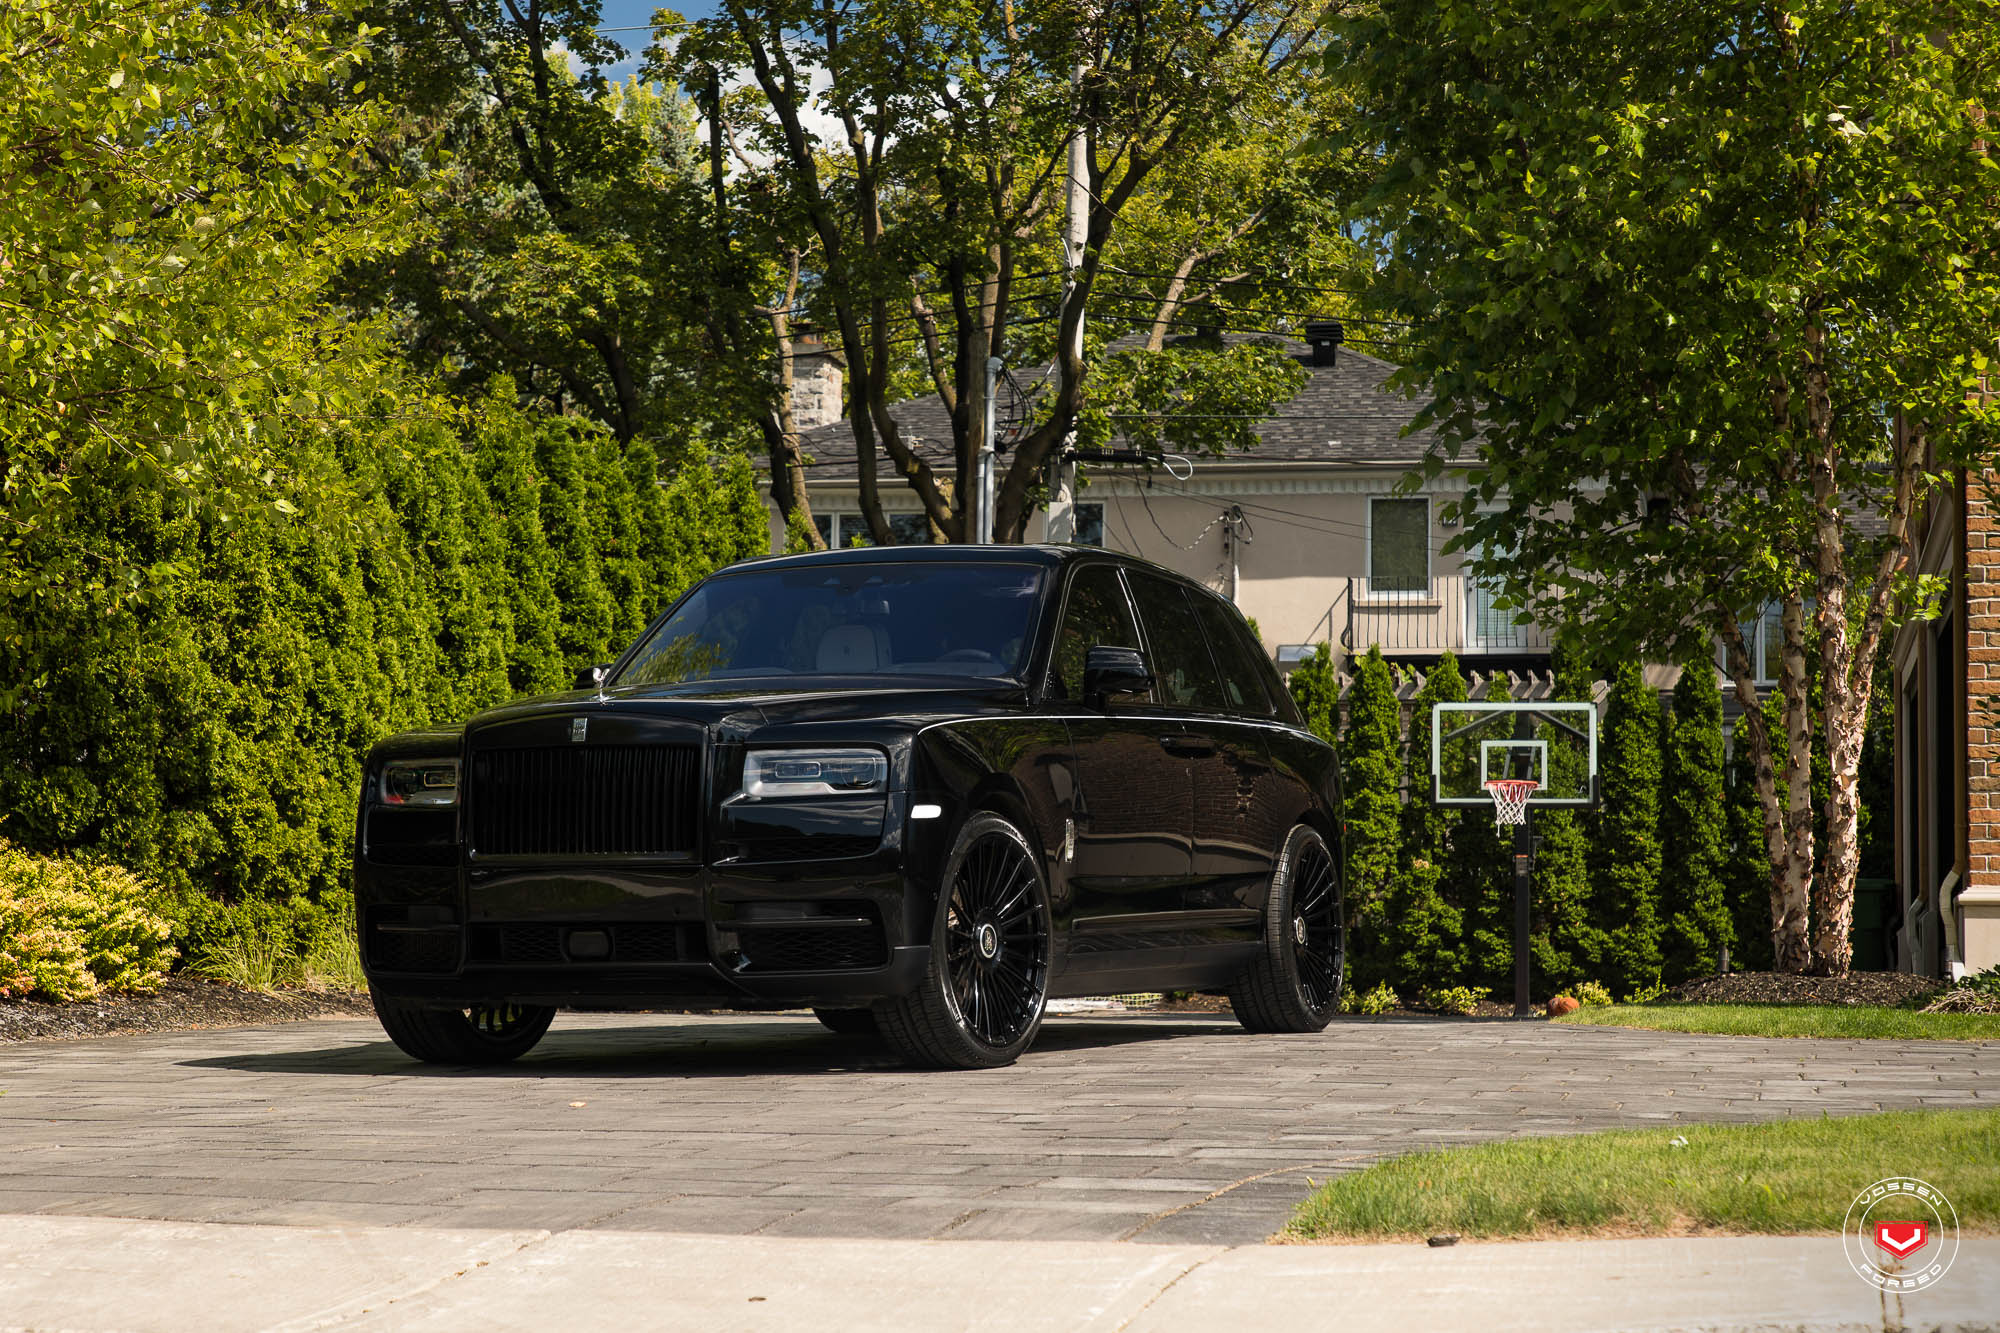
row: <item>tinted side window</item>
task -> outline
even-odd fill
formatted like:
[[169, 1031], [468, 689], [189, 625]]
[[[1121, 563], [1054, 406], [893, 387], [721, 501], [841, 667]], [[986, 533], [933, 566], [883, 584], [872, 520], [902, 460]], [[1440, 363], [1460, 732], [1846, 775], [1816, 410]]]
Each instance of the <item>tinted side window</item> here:
[[1184, 590], [1178, 584], [1141, 574], [1131, 576], [1132, 591], [1146, 629], [1160, 701], [1170, 706], [1220, 710], [1226, 706], [1222, 685], [1206, 646], [1203, 633]]
[[1088, 648], [1098, 645], [1138, 648], [1141, 643], [1114, 566], [1095, 563], [1079, 569], [1072, 579], [1064, 610], [1051, 674], [1065, 699], [1083, 699], [1083, 676]]
[[1273, 712], [1263, 684], [1262, 655], [1252, 642], [1247, 627], [1220, 602], [1207, 597], [1195, 596], [1192, 601], [1221, 675], [1221, 686], [1227, 707], [1232, 711], [1267, 717]]

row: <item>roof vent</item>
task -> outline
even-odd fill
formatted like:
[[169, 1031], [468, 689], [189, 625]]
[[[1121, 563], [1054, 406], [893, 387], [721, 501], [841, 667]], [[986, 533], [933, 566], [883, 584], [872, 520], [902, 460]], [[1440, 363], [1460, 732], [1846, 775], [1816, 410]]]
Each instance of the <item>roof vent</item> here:
[[1310, 321], [1305, 327], [1305, 339], [1310, 346], [1312, 364], [1316, 366], [1331, 366], [1336, 363], [1337, 351], [1345, 336], [1343, 325], [1338, 320]]

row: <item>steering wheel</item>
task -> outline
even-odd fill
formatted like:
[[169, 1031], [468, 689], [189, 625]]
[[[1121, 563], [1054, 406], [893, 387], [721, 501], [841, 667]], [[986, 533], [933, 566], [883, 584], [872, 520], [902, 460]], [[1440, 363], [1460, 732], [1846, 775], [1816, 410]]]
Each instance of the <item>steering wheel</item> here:
[[937, 659], [942, 662], [991, 662], [996, 660], [992, 653], [979, 648], [961, 648], [946, 652]]

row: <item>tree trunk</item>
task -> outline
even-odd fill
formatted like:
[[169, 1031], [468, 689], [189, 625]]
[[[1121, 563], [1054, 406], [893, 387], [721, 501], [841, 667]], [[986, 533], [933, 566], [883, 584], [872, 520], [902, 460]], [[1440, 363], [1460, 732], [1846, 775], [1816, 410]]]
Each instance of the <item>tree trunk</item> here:
[[1805, 617], [1802, 597], [1793, 592], [1782, 599], [1783, 659], [1779, 676], [1787, 743], [1785, 762], [1784, 855], [1774, 866], [1773, 931], [1775, 960], [1778, 971], [1805, 973], [1812, 965], [1809, 912], [1814, 853], [1813, 811], [1811, 797], [1811, 729], [1809, 677], [1805, 646]]

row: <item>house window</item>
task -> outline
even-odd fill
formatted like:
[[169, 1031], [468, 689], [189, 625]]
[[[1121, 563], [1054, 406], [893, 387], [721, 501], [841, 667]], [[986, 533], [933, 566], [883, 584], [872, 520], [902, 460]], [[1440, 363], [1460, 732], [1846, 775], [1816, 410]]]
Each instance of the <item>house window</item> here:
[[1369, 592], [1373, 595], [1419, 596], [1429, 593], [1430, 505], [1428, 497], [1414, 498], [1373, 498], [1370, 504], [1369, 541]]
[[[857, 512], [845, 512], [829, 516], [815, 513], [815, 524], [828, 546], [836, 549], [859, 546], [865, 547], [874, 545], [865, 517]], [[927, 516], [922, 512], [912, 513], [893, 513], [885, 516], [897, 545], [927, 544], [931, 541]]]
[[[1753, 619], [1748, 611], [1739, 614], [1739, 623], [1755, 672], [1755, 683], [1760, 687], [1771, 687], [1777, 685], [1782, 665], [1784, 644], [1781, 606], [1775, 602], [1766, 605], [1761, 615]], [[1733, 679], [1726, 646], [1718, 642], [1715, 661], [1726, 679]]]
[[1104, 531], [1105, 509], [1103, 502], [1082, 502], [1074, 504], [1074, 541], [1081, 544], [1104, 546]]

